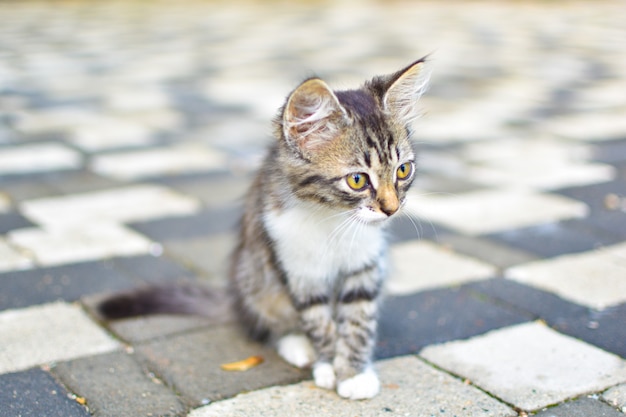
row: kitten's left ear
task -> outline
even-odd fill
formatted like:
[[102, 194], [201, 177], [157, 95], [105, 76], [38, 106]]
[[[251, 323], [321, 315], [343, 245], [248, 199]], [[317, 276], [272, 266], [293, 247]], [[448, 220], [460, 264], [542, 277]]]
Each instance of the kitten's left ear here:
[[383, 108], [392, 114], [403, 123], [407, 125], [414, 121], [419, 115], [416, 108], [416, 103], [421, 96], [426, 91], [430, 75], [430, 69], [427, 67], [426, 56], [387, 78], [384, 88], [385, 90], [382, 99]]

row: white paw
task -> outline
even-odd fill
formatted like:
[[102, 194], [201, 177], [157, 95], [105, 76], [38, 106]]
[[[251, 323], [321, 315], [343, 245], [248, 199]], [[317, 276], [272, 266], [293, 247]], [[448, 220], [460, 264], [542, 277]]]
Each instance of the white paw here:
[[314, 365], [313, 372], [314, 381], [317, 386], [322, 388], [329, 389], [335, 389], [336, 379], [333, 367], [330, 363], [324, 362], [319, 362]]
[[368, 369], [363, 372], [343, 381], [338, 384], [337, 392], [341, 397], [354, 400], [358, 400], [371, 398], [378, 394], [380, 390], [380, 382], [375, 372], [371, 369]]
[[276, 348], [279, 355], [287, 362], [297, 367], [302, 368], [309, 366], [315, 361], [316, 355], [314, 350], [309, 340], [306, 336], [297, 334], [291, 334], [285, 336], [278, 340]]

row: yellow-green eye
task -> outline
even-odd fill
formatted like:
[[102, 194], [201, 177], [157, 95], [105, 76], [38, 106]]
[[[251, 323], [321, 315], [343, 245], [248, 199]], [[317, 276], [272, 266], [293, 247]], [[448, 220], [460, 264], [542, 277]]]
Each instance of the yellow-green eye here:
[[407, 178], [411, 175], [413, 167], [411, 162], [407, 162], [402, 164], [398, 167], [396, 174], [398, 179], [402, 180]]
[[348, 184], [350, 188], [357, 191], [365, 189], [369, 184], [369, 180], [367, 174], [363, 173], [354, 173], [349, 175], [348, 175], [346, 179]]

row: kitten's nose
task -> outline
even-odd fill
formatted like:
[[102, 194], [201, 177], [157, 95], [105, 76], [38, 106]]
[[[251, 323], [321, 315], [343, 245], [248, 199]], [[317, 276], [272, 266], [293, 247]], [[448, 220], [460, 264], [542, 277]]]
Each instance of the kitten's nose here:
[[388, 216], [392, 215], [398, 211], [400, 204], [394, 188], [390, 187], [386, 187], [378, 190], [378, 201], [380, 210]]

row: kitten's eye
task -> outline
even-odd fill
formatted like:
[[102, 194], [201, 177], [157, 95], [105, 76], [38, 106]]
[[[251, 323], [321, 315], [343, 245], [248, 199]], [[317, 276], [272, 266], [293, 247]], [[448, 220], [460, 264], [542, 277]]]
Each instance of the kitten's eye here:
[[348, 175], [346, 179], [349, 186], [351, 189], [358, 191], [365, 189], [369, 184], [369, 179], [367, 174], [363, 173], [354, 173], [349, 175]]
[[396, 172], [397, 178], [401, 180], [404, 179], [408, 178], [411, 174], [413, 170], [413, 164], [409, 162], [408, 162], [401, 164], [398, 168]]

